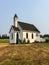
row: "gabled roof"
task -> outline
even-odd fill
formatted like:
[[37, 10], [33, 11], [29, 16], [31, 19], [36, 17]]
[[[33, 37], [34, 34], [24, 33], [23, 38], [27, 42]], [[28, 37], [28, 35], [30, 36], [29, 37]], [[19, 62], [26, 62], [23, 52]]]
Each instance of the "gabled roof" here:
[[12, 26], [15, 31], [20, 31], [18, 27]]
[[19, 28], [12, 25], [10, 31], [9, 30], [9, 34], [12, 28], [13, 28], [15, 32], [16, 31], [20, 31]]
[[40, 33], [40, 31], [33, 25], [28, 23], [20, 22], [18, 21], [19, 24], [23, 30], [26, 30], [38, 32]]
[[[18, 21], [18, 22], [22, 29], [23, 30], [32, 31], [37, 32], [41, 33], [40, 32], [35, 26], [31, 24]], [[9, 34], [12, 28], [13, 28], [15, 32], [16, 31], [20, 31], [19, 28], [12, 25], [9, 32]]]

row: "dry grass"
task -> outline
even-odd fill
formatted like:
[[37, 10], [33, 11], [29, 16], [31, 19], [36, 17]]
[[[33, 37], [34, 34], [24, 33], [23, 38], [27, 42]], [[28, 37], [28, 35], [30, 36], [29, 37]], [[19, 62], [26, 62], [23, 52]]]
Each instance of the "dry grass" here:
[[49, 65], [49, 43], [47, 44], [48, 43], [43, 44], [45, 43], [39, 43], [41, 44], [37, 43], [38, 44], [35, 43], [33, 44], [22, 44], [14, 45], [10, 45], [4, 46], [3, 44], [3, 47], [0, 47], [0, 65]]

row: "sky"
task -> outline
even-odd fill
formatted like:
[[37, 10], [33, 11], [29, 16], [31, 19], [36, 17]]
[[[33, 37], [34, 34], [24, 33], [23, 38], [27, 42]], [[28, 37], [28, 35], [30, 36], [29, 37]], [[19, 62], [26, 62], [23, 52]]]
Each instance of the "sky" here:
[[0, 32], [1, 36], [3, 34], [9, 34], [9, 32], [11, 25], [13, 25], [14, 22], [13, 19], [14, 16], [16, 13], [20, 21], [28, 23], [33, 24], [40, 30], [41, 34], [49, 34], [49, 0], [0, 0]]

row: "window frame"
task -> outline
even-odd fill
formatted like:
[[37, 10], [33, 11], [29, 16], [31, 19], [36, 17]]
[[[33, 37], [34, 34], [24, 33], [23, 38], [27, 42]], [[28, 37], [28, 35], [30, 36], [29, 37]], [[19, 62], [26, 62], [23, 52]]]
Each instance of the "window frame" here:
[[36, 33], [36, 37], [40, 36], [38, 35], [40, 34]]
[[13, 39], [13, 33], [11, 33], [11, 39]]
[[26, 33], [26, 37], [28, 40], [28, 33]]
[[32, 40], [33, 38], [33, 32], [32, 34]]

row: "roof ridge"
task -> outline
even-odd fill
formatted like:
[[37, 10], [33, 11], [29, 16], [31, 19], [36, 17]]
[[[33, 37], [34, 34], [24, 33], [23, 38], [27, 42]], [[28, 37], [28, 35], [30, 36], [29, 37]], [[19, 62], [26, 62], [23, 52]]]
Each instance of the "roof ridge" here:
[[31, 25], [32, 25], [34, 24], [24, 22], [18, 21], [18, 23], [23, 23]]
[[18, 22], [22, 28], [23, 30], [27, 30], [34, 31], [40, 32], [33, 24], [22, 22], [18, 21]]

